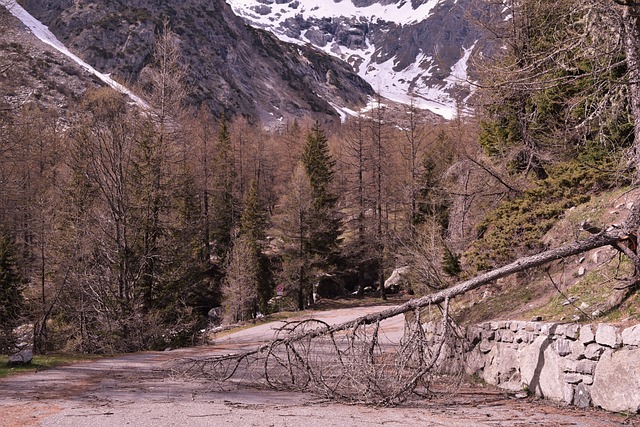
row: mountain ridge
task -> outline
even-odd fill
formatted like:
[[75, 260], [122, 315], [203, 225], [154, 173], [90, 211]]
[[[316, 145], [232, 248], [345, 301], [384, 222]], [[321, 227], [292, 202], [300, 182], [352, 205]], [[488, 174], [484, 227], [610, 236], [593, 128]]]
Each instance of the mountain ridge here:
[[475, 71], [471, 59], [491, 50], [494, 46], [484, 37], [484, 30], [476, 24], [482, 11], [475, 8], [470, 0], [376, 0], [315, 0], [303, 2], [288, 0], [228, 0], [235, 12], [252, 25], [268, 30], [283, 40], [301, 44], [310, 44], [347, 62], [384, 97], [400, 102], [416, 104], [449, 119], [456, 115], [459, 105], [467, 101], [473, 91], [468, 80], [473, 80]]
[[214, 113], [239, 114], [260, 122], [273, 125], [309, 115], [322, 122], [338, 121], [342, 109], [357, 109], [365, 105], [374, 92], [372, 88], [341, 61], [305, 46], [296, 46], [283, 43], [267, 32], [250, 27], [232, 13], [230, 6], [220, 0], [210, 1], [194, 0], [176, 5], [147, 0], [97, 2], [91, 1], [54, 0], [46, 3], [28, 0], [22, 6], [45, 25], [72, 51], [92, 66], [115, 76], [118, 80], [136, 83], [143, 70], [149, 63], [155, 38], [164, 20], [168, 19], [172, 30], [180, 37], [184, 64], [188, 71], [186, 85], [191, 88], [190, 103], [197, 105], [205, 102]]

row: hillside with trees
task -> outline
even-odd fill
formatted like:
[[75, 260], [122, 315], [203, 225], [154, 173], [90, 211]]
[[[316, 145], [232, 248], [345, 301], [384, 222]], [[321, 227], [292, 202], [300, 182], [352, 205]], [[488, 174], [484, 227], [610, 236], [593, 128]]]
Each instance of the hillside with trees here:
[[[141, 89], [151, 108], [146, 112], [109, 88], [90, 88], [66, 109], [35, 100], [16, 105], [0, 100], [0, 300], [3, 304], [0, 349], [10, 348], [13, 325], [33, 323], [35, 351], [61, 350], [94, 353], [114, 353], [197, 344], [211, 310], [220, 307], [226, 323], [247, 322], [280, 310], [303, 310], [313, 307], [318, 298], [359, 297], [370, 291], [383, 300], [386, 296], [384, 281], [397, 267], [411, 267], [402, 291], [419, 297], [446, 290], [477, 276], [498, 279], [485, 273], [527, 257], [555, 249], [544, 236], [568, 216], [569, 210], [637, 185], [637, 143], [640, 139], [640, 93], [638, 89], [639, 5], [565, 0], [555, 3], [521, 0], [508, 5], [483, 3], [487, 30], [506, 47], [477, 65], [485, 72], [473, 100], [473, 113], [461, 113], [451, 121], [437, 120], [412, 105], [395, 105], [378, 97], [369, 108], [341, 123], [323, 123], [310, 119], [290, 120], [266, 130], [252, 118], [211, 111], [207, 106], [193, 106], [186, 67], [181, 59], [180, 38], [167, 21], [157, 35]], [[634, 268], [640, 265], [634, 249], [640, 203], [635, 203], [618, 234], [602, 234], [607, 223], [596, 223], [597, 245], [616, 245], [626, 258], [624, 300], [636, 293]], [[0, 88], [11, 92], [13, 58], [0, 58]], [[514, 301], [499, 300], [490, 315], [496, 316], [513, 309]], [[465, 307], [457, 312], [460, 323], [479, 317]], [[558, 252], [563, 258], [594, 247], [592, 242], [574, 252]]]

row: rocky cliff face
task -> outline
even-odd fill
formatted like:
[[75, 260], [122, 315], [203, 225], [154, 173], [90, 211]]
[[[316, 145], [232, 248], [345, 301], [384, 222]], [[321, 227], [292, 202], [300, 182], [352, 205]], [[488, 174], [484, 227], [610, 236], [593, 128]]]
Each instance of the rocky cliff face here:
[[187, 83], [193, 103], [207, 103], [215, 113], [225, 111], [229, 114], [240, 114], [272, 123], [310, 114], [321, 120], [333, 120], [339, 116], [336, 107], [356, 108], [365, 104], [369, 95], [374, 94], [371, 86], [355, 74], [349, 66], [340, 60], [307, 46], [301, 46], [284, 43], [269, 33], [249, 26], [236, 16], [223, 0], [189, 0], [182, 2], [165, 2], [157, 0], [53, 0], [45, 2], [37, 0], [26, 0], [22, 6], [49, 27], [51, 31], [73, 51], [93, 66], [122, 80], [135, 83], [150, 60], [156, 36], [165, 19], [169, 21], [171, 29], [179, 36], [184, 63], [188, 70]]
[[284, 40], [300, 43], [308, 43], [347, 62], [382, 95], [394, 100], [408, 102], [411, 95], [419, 104], [446, 117], [455, 114], [457, 102], [463, 102], [470, 93], [466, 78], [474, 79], [470, 58], [492, 48], [483, 37], [485, 30], [475, 23], [483, 11], [475, 8], [471, 0], [228, 0], [235, 12], [256, 27], [267, 29]]
[[17, 19], [0, 6], [0, 123], [4, 113], [20, 109], [26, 104], [35, 104], [61, 111], [68, 111], [71, 105], [78, 102], [87, 89], [100, 87], [100, 81], [73, 61], [50, 46], [42, 43]]

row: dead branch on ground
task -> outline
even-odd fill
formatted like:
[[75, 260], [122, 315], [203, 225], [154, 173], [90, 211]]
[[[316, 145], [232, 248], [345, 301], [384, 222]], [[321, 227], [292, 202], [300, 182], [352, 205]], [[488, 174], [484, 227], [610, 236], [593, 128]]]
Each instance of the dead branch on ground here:
[[[589, 237], [533, 256], [523, 257], [508, 265], [480, 275], [447, 289], [412, 300], [401, 305], [336, 325], [330, 325], [317, 319], [287, 323], [277, 331], [275, 339], [251, 351], [202, 359], [185, 359], [175, 368], [180, 374], [208, 378], [218, 381], [241, 380], [265, 384], [276, 389], [313, 391], [334, 399], [380, 405], [392, 405], [406, 400], [417, 388], [422, 387], [428, 394], [430, 380], [446, 370], [460, 372], [463, 366], [464, 335], [458, 331], [448, 315], [450, 299], [505, 276], [607, 245], [619, 248], [630, 237], [622, 228], [612, 228]], [[392, 317], [408, 313], [403, 339], [398, 343], [392, 343], [385, 337], [383, 321]], [[423, 324], [420, 317], [420, 308], [442, 304], [442, 321], [437, 330], [430, 330], [431, 326]]]

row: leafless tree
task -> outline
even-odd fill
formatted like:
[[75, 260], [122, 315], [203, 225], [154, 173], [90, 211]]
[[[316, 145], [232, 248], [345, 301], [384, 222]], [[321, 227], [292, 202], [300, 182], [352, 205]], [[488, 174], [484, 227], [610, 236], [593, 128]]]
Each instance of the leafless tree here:
[[401, 148], [401, 152], [404, 159], [407, 163], [409, 175], [405, 186], [405, 190], [408, 194], [410, 210], [409, 219], [410, 223], [409, 228], [411, 236], [415, 235], [414, 221], [418, 214], [418, 200], [419, 186], [418, 179], [420, 172], [420, 158], [423, 154], [423, 150], [426, 143], [427, 133], [427, 126], [426, 119], [418, 108], [415, 103], [415, 99], [412, 97], [409, 104], [405, 109], [407, 120], [406, 125], [403, 125], [403, 131], [405, 138], [404, 143]]
[[225, 267], [225, 277], [222, 288], [222, 292], [224, 313], [224, 319], [229, 323], [235, 323], [249, 320], [253, 317], [258, 298], [259, 264], [252, 242], [245, 236], [239, 236], [234, 240], [231, 253]]
[[356, 265], [358, 278], [357, 293], [360, 296], [364, 295], [364, 289], [366, 285], [365, 275], [371, 272], [371, 267], [377, 256], [374, 243], [375, 237], [375, 231], [373, 195], [374, 191], [373, 166], [373, 145], [369, 137], [367, 119], [362, 114], [348, 120], [345, 126], [340, 148], [341, 152], [338, 165], [340, 170], [345, 177], [345, 184], [342, 194], [346, 204], [351, 207], [346, 217], [345, 226], [348, 230], [344, 251], [349, 258], [353, 260]]
[[285, 286], [285, 292], [294, 298], [296, 302], [295, 308], [302, 310], [313, 303], [313, 292], [311, 280], [312, 274], [310, 270], [312, 263], [311, 255], [309, 249], [310, 229], [309, 231], [312, 205], [311, 183], [301, 161], [291, 176], [289, 191], [283, 197], [280, 204], [280, 208], [276, 213], [274, 220], [275, 225], [280, 232], [283, 258], [283, 266], [281, 278]]
[[629, 0], [613, 0], [622, 10], [622, 22], [616, 22], [617, 25], [612, 29], [619, 32], [624, 46], [625, 58], [628, 71], [628, 75], [627, 79], [631, 109], [634, 119], [634, 129], [635, 161], [636, 165], [637, 179], [640, 180], [640, 3]]

